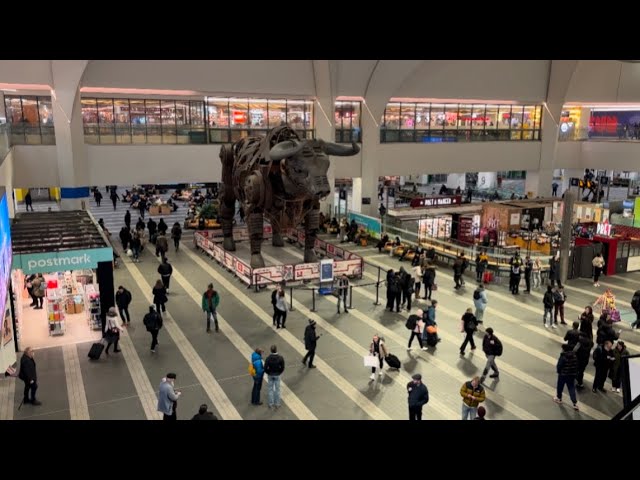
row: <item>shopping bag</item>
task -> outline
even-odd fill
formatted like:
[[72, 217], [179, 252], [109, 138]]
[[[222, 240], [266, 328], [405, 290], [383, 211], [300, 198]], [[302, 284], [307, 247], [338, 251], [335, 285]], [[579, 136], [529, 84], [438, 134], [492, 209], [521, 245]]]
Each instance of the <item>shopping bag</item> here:
[[376, 356], [370, 355], [366, 355], [368, 356], [364, 356], [364, 366], [367, 367], [377, 367], [379, 366], [379, 362]]
[[432, 286], [431, 290], [433, 291], [437, 291], [438, 290], [438, 286], [435, 282]]

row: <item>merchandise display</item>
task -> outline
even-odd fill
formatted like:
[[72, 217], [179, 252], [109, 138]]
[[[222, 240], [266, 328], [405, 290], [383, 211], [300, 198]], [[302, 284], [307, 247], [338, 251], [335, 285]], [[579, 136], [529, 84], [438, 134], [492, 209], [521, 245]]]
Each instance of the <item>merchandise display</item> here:
[[88, 284], [85, 288], [85, 300], [87, 307], [87, 314], [89, 325], [92, 330], [102, 330], [102, 325], [100, 303], [100, 296], [97, 284]]

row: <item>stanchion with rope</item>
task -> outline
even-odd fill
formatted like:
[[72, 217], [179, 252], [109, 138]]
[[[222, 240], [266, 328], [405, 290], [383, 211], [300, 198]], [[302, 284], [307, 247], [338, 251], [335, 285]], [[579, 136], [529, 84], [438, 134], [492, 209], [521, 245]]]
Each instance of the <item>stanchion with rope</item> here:
[[311, 311], [314, 312], [316, 312], [316, 305], [315, 292], [315, 288], [312, 288], [312, 307]]
[[293, 287], [290, 287], [290, 298], [289, 311], [293, 311]]
[[353, 296], [353, 285], [350, 285], [349, 288], [349, 309], [351, 309], [353, 308], [352, 304]]
[[376, 282], [376, 299], [374, 303], [376, 306], [380, 305], [379, 300], [379, 291], [380, 281]]

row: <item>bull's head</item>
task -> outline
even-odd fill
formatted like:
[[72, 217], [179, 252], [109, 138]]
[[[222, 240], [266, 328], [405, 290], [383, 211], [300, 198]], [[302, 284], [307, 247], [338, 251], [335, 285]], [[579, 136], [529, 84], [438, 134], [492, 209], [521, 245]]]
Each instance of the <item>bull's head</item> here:
[[351, 156], [357, 154], [361, 148], [355, 143], [350, 146], [339, 145], [318, 140], [299, 140], [293, 139], [281, 142], [272, 147], [268, 156], [274, 161], [280, 161], [280, 168], [285, 190], [287, 194], [298, 197], [303, 196], [321, 199], [332, 193], [327, 179], [327, 172], [330, 164], [328, 156]]

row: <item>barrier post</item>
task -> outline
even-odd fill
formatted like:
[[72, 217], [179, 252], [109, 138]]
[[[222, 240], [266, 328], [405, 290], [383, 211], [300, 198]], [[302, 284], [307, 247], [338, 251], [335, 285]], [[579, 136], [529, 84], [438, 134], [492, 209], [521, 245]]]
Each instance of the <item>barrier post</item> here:
[[374, 303], [375, 306], [380, 305], [379, 300], [379, 289], [380, 283], [379, 280], [376, 284], [376, 299]]
[[377, 282], [379, 283], [380, 281], [381, 267], [378, 266], [377, 269], [378, 267], [378, 275]]
[[349, 298], [349, 309], [352, 309], [353, 289], [353, 285], [350, 285]]
[[289, 311], [293, 311], [293, 287], [290, 287], [290, 306]]
[[316, 305], [315, 292], [315, 288], [312, 288], [312, 307], [311, 311], [314, 312], [316, 311]]
[[254, 278], [255, 290], [256, 294], [259, 290], [258, 279], [258, 273], [254, 274]]

